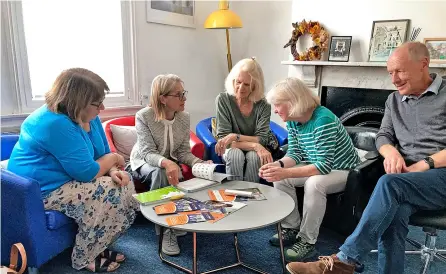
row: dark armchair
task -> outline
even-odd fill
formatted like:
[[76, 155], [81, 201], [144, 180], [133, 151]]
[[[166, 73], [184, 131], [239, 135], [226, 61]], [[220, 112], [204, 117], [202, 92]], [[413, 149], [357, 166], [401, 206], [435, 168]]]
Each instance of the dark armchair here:
[[[378, 180], [384, 173], [383, 162], [381, 157], [376, 150], [375, 143], [375, 138], [378, 130], [374, 128], [364, 127], [345, 127], [352, 140], [355, 148], [369, 152], [365, 155], [366, 159], [349, 172], [346, 188], [343, 192], [331, 194], [327, 196], [327, 202], [326, 211], [322, 225], [346, 237], [352, 233], [360, 219]], [[302, 208], [303, 194], [303, 188], [297, 188], [297, 191], [300, 209]]]

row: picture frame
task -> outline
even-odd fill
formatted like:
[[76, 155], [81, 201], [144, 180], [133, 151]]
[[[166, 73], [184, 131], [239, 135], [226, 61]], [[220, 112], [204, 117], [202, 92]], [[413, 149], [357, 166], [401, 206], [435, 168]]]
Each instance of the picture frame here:
[[348, 62], [351, 48], [352, 40], [352, 36], [332, 36], [331, 39], [329, 51], [328, 61], [341, 62]]
[[168, 0], [158, 1], [146, 0], [146, 21], [150, 23], [156, 23], [160, 24], [176, 26], [190, 28], [196, 28], [195, 13], [195, 0], [182, 0], [174, 1]]
[[368, 62], [386, 62], [393, 51], [399, 46], [403, 43], [407, 41], [409, 30], [410, 19], [400, 19], [398, 20], [387, 20], [373, 21], [370, 43], [368, 58]]
[[446, 37], [442, 38], [424, 38], [424, 43], [427, 47], [429, 51], [430, 57], [430, 62], [435, 63], [446, 63]]

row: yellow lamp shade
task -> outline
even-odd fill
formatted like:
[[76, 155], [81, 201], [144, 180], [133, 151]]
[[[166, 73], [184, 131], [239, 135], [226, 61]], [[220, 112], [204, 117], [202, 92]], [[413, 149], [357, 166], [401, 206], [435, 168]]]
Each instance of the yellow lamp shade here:
[[237, 14], [232, 11], [228, 9], [221, 9], [210, 14], [206, 20], [204, 24], [204, 28], [211, 29], [220, 29], [237, 28], [241, 28], [242, 26], [242, 22], [240, 18]]

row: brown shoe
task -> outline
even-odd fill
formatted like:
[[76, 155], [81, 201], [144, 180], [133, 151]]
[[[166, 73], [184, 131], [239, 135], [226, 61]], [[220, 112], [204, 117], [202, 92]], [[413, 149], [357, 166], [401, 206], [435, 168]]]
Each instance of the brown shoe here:
[[355, 266], [350, 264], [345, 263], [340, 261], [336, 255], [332, 255], [330, 256], [319, 256], [319, 261], [315, 262], [309, 262], [305, 263], [299, 262], [293, 262], [289, 263], [286, 267], [288, 271], [292, 274], [351, 274], [355, 274]]

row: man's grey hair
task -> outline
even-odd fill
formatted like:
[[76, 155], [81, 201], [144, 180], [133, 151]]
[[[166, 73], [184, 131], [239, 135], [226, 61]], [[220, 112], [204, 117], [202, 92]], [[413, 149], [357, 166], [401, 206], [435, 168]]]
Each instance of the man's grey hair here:
[[430, 55], [426, 45], [420, 42], [406, 42], [400, 47], [407, 47], [409, 54], [410, 58], [415, 61], [420, 61], [424, 58], [427, 58], [428, 61], [430, 61]]

